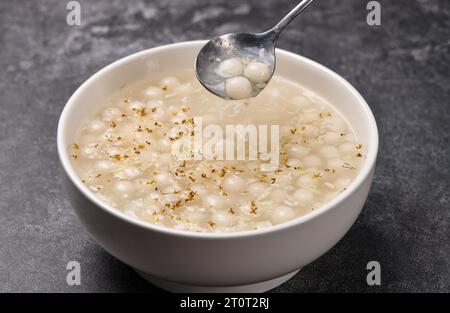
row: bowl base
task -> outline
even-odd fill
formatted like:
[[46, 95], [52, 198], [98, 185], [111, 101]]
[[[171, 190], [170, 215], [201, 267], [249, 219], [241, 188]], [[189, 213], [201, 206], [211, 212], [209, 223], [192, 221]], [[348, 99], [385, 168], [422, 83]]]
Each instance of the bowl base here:
[[233, 286], [204, 286], [184, 284], [158, 278], [149, 274], [136, 270], [135, 271], [143, 278], [152, 284], [167, 291], [178, 293], [261, 293], [272, 289], [280, 285], [288, 280], [298, 273], [300, 269], [270, 280], [250, 284]]

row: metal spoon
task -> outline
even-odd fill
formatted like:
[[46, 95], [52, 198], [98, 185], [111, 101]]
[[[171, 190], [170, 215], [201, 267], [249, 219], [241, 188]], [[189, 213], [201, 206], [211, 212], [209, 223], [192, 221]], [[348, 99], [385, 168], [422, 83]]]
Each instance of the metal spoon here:
[[270, 78], [264, 84], [258, 83], [252, 83], [252, 91], [249, 97], [254, 97], [260, 93], [272, 76], [275, 69], [275, 48], [279, 36], [288, 24], [303, 10], [315, 0], [303, 0], [293, 9], [277, 24], [271, 29], [262, 33], [231, 33], [216, 37], [205, 44], [197, 56], [195, 65], [197, 78], [204, 87], [216, 95], [223, 98], [228, 99], [229, 97], [225, 89], [225, 78], [219, 75], [216, 71], [217, 67], [220, 62], [233, 57], [238, 57], [244, 60], [256, 60], [269, 66], [270, 74]]

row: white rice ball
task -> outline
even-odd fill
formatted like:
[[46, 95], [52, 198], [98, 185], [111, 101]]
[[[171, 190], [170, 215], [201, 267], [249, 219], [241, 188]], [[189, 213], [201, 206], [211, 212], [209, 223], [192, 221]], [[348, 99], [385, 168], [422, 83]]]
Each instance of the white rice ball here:
[[105, 130], [107, 125], [106, 123], [98, 119], [95, 119], [91, 121], [88, 126], [89, 130], [94, 133], [99, 133]]
[[135, 186], [132, 182], [124, 180], [123, 181], [119, 181], [115, 183], [114, 188], [115, 193], [118, 195], [125, 196], [129, 196], [135, 192]]
[[306, 189], [298, 189], [293, 195], [294, 198], [299, 201], [303, 204], [308, 204], [312, 202], [314, 200], [314, 196], [312, 192]]
[[249, 97], [252, 91], [252, 87], [250, 81], [246, 78], [242, 76], [237, 76], [239, 77], [235, 77], [227, 79], [225, 88], [227, 94], [230, 98], [238, 100], [239, 99], [245, 99]]
[[213, 222], [220, 226], [231, 226], [234, 224], [235, 220], [234, 216], [227, 212], [222, 210], [218, 211], [217, 211], [212, 214], [211, 218]]
[[224, 190], [227, 192], [233, 193], [243, 191], [243, 188], [244, 190], [246, 184], [244, 179], [236, 175], [228, 175], [225, 179], [223, 183]]
[[145, 90], [145, 94], [149, 97], [151, 98], [158, 97], [162, 95], [162, 89], [155, 86], [150, 86]]
[[281, 206], [274, 209], [271, 215], [271, 221], [275, 224], [280, 224], [286, 222], [295, 218], [295, 214], [294, 210], [290, 207], [286, 206]]
[[246, 76], [249, 80], [254, 82], [257, 83], [262, 83], [268, 81], [270, 77], [271, 73], [268, 65], [265, 64], [261, 62], [252, 61], [254, 62], [251, 62], [245, 67], [244, 72], [244, 76]]
[[218, 65], [217, 70], [217, 74], [223, 77], [229, 78], [230, 77], [241, 76], [243, 71], [243, 65], [240, 58], [236, 57], [232, 58], [230, 58], [223, 61]]
[[268, 188], [266, 184], [261, 182], [255, 182], [248, 187], [248, 193], [254, 197], [261, 196], [267, 189]]
[[311, 175], [308, 175], [306, 174], [299, 177], [296, 182], [296, 186], [302, 188], [308, 187], [309, 188], [315, 188], [318, 184], [318, 180], [313, 178]]
[[104, 159], [96, 162], [96, 168], [101, 171], [110, 171], [116, 167], [116, 165], [113, 161], [105, 159]]
[[226, 203], [222, 196], [214, 195], [210, 195], [212, 194], [204, 196], [203, 201], [203, 205], [207, 208], [211, 208], [220, 209], [224, 208]]

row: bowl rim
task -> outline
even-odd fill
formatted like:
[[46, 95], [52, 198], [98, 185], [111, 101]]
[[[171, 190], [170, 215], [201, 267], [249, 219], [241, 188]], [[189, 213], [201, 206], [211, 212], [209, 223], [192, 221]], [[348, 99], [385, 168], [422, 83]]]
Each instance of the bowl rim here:
[[206, 40], [195, 40], [169, 44], [148, 49], [126, 56], [104, 67], [91, 76], [74, 92], [65, 105], [59, 119], [57, 130], [57, 149], [60, 161], [65, 173], [71, 182], [88, 200], [92, 202], [100, 209], [120, 219], [139, 227], [162, 234], [188, 238], [217, 239], [252, 237], [283, 231], [300, 225], [317, 218], [340, 204], [354, 193], [366, 180], [375, 166], [379, 143], [378, 130], [376, 122], [372, 112], [367, 103], [357, 90], [345, 79], [330, 69], [316, 62], [295, 53], [277, 48], [276, 53], [304, 63], [325, 73], [341, 83], [356, 98], [363, 109], [369, 121], [368, 127], [369, 131], [369, 141], [373, 147], [369, 150], [365, 161], [360, 171], [348, 188], [330, 201], [313, 211], [287, 222], [262, 229], [231, 232], [219, 232], [215, 233], [205, 232], [196, 232], [185, 230], [179, 230], [142, 221], [127, 215], [119, 210], [103, 202], [83, 183], [76, 173], [70, 162], [66, 143], [63, 136], [68, 119], [78, 96], [92, 83], [111, 70], [131, 61], [153, 53], [159, 53], [173, 49], [181, 49], [188, 46], [199, 46], [199, 48], [207, 42]]

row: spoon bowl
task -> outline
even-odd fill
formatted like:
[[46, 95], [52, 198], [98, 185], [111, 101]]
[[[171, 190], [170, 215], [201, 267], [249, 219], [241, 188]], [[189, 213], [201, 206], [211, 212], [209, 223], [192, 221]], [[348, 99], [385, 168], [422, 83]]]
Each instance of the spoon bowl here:
[[[247, 98], [257, 96], [265, 87], [273, 75], [276, 63], [275, 53], [275, 49], [278, 37], [291, 20], [315, 0], [303, 0], [276, 25], [271, 29], [262, 33], [231, 33], [216, 37], [206, 43], [197, 55], [195, 67], [198, 80], [205, 88], [214, 94], [225, 99], [231, 98], [226, 89], [226, 84], [228, 77], [221, 75], [218, 69], [221, 62], [233, 58], [238, 58], [244, 64], [255, 61], [263, 64], [265, 70], [269, 72], [265, 77], [264, 82], [256, 82], [249, 79], [246, 85], [250, 84], [251, 90], [245, 94]], [[242, 78], [246, 81], [248, 79]]]
[[[195, 66], [197, 78], [205, 88], [214, 94], [225, 99], [229, 98], [225, 90], [225, 82], [224, 77], [218, 74], [216, 69], [221, 62], [230, 58], [237, 57], [243, 60], [257, 60], [269, 66], [270, 74], [270, 79], [274, 72], [276, 64], [274, 38], [273, 34], [263, 33], [254, 34], [250, 33], [231, 33], [216, 37], [206, 43], [200, 51], [197, 57]], [[261, 84], [252, 84], [252, 90], [251, 97], [257, 96], [265, 87]]]

